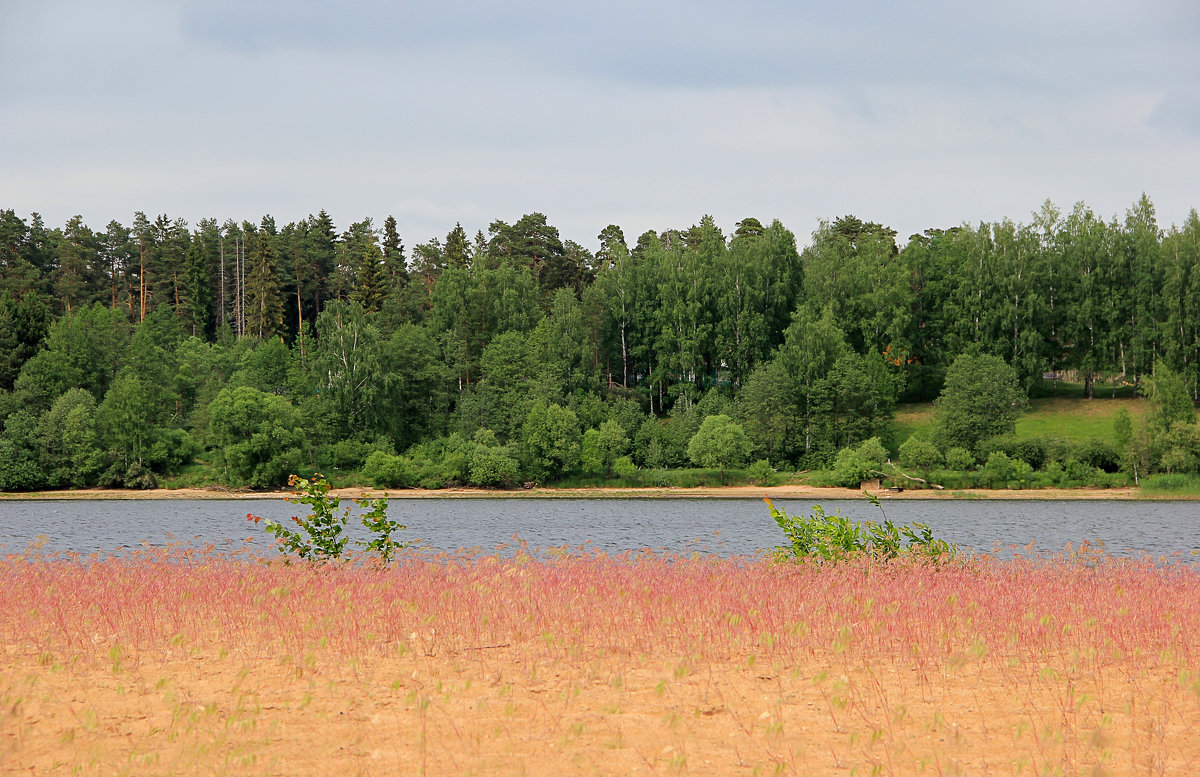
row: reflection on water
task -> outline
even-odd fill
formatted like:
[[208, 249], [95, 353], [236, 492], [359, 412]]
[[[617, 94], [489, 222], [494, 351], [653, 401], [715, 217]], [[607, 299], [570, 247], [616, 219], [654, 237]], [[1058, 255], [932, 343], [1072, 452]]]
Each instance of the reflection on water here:
[[[779, 545], [784, 538], [761, 501], [748, 499], [426, 499], [392, 499], [389, 517], [409, 526], [402, 536], [438, 550], [475, 548], [488, 553], [519, 538], [534, 548], [583, 546], [611, 553], [645, 548], [675, 552], [748, 555]], [[1200, 502], [940, 500], [884, 500], [887, 517], [897, 523], [926, 522], [936, 535], [970, 549], [1033, 545], [1039, 551], [1052, 552], [1087, 541], [1115, 554], [1189, 554], [1200, 549]], [[274, 539], [246, 519], [247, 512], [285, 521], [299, 509], [284, 500], [0, 500], [0, 553], [20, 552], [42, 535], [47, 550], [91, 552], [183, 541], [230, 551], [248, 543], [266, 551]], [[879, 511], [864, 500], [819, 500], [828, 513], [836, 509], [858, 520], [881, 518]], [[779, 499], [776, 503], [794, 514], [809, 509], [811, 502]], [[354, 538], [366, 537], [360, 525], [350, 532]]]

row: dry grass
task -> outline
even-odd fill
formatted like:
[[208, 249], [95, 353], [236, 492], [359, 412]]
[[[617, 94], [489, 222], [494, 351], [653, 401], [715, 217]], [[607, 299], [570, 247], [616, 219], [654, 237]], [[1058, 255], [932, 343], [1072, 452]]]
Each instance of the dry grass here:
[[1001, 561], [985, 557], [941, 567], [860, 562], [831, 567], [776, 565], [764, 560], [519, 552], [512, 558], [410, 555], [384, 571], [363, 565], [312, 568], [175, 548], [117, 558], [8, 557], [0, 565], [0, 772], [50, 774], [964, 774], [1184, 774], [1200, 769], [1200, 576], [1191, 566], [1078, 555], [1071, 558]]

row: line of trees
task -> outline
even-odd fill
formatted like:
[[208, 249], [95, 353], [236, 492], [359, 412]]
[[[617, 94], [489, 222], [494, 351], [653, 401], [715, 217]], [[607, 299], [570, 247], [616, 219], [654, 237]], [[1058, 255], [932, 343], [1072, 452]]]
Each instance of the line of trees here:
[[401, 454], [416, 481], [471, 481], [471, 461], [494, 482], [547, 478], [613, 464], [623, 453], [631, 466], [686, 466], [689, 444], [707, 417], [725, 415], [745, 431], [754, 457], [803, 468], [830, 464], [837, 451], [885, 434], [896, 401], [937, 397], [948, 366], [962, 353], [996, 355], [1012, 366], [1025, 390], [1041, 384], [1044, 374], [1076, 371], [1092, 396], [1100, 388], [1142, 384], [1158, 360], [1169, 366], [1193, 400], [1200, 389], [1200, 222], [1194, 210], [1182, 227], [1161, 228], [1145, 195], [1120, 219], [1098, 217], [1082, 203], [1065, 215], [1047, 201], [1027, 225], [1008, 221], [925, 231], [898, 247], [893, 230], [849, 216], [821, 224], [802, 253], [786, 227], [747, 217], [726, 236], [707, 215], [691, 228], [645, 232], [631, 244], [616, 224], [601, 230], [594, 252], [562, 236], [539, 212], [470, 236], [458, 224], [445, 236], [405, 249], [395, 220], [354, 222], [340, 234], [325, 211], [279, 229], [273, 219], [197, 223], [136, 213], [130, 227], [114, 221], [97, 233], [77, 215], [59, 228], [0, 209], [0, 489], [106, 484], [146, 485], [196, 459], [210, 462], [227, 482], [269, 485], [304, 466], [356, 466]]

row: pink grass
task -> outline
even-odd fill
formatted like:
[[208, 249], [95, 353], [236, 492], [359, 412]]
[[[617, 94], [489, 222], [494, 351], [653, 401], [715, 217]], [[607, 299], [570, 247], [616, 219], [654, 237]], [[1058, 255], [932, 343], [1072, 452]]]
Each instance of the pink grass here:
[[214, 743], [281, 760], [286, 774], [375, 773], [347, 759], [346, 741], [392, 754], [396, 773], [492, 773], [515, 758], [530, 775], [563, 773], [547, 742], [605, 774], [664, 773], [730, 774], [750, 765], [764, 773], [960, 774], [1195, 773], [1200, 759], [1200, 571], [1191, 566], [1088, 555], [1006, 560], [986, 555], [943, 566], [862, 561], [831, 566], [774, 564], [762, 558], [732, 560], [560, 551], [502, 559], [474, 554], [408, 554], [384, 570], [365, 563], [315, 566], [176, 547], [105, 557], [9, 556], [0, 561], [0, 700], [0, 755], [38, 771], [69, 763], [90, 774], [149, 752], [182, 773], [210, 773]]
[[1200, 646], [1200, 574], [1192, 567], [1104, 557], [1084, 565], [1061, 559], [1000, 561], [987, 556], [945, 566], [859, 562], [828, 566], [774, 564], [762, 559], [720, 559], [574, 553], [506, 558], [472, 555], [407, 555], [385, 570], [362, 565], [288, 565], [175, 547], [85, 560], [10, 555], [0, 563], [0, 641], [10, 649], [84, 661], [117, 647], [135, 656], [211, 644], [251, 657], [322, 649], [338, 654], [361, 656], [407, 648], [420, 653], [469, 653], [499, 645], [528, 643], [546, 660], [589, 654], [636, 656], [668, 653], [705, 661], [747, 656], [787, 663], [816, 659], [923, 667], [963, 654], [1022, 663], [1065, 659], [1097, 668], [1134, 660], [1142, 667], [1195, 667]]

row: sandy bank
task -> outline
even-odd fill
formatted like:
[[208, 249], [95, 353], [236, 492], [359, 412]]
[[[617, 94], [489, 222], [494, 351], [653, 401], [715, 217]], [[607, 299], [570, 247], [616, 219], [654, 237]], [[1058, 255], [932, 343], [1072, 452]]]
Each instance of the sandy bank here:
[[[508, 490], [458, 488], [437, 490], [397, 489], [390, 490], [351, 488], [336, 489], [333, 493], [346, 498], [366, 493], [378, 496], [385, 494], [394, 499], [451, 498], [714, 498], [834, 500], [862, 498], [862, 491], [856, 489], [822, 488], [799, 485], [743, 486], [680, 488], [546, 488]], [[1150, 496], [1136, 488], [1114, 489], [940, 490], [871, 491], [883, 499], [1117, 500], [1160, 499], [1179, 499], [1196, 500], [1196, 496]], [[215, 488], [133, 490], [111, 489], [88, 489], [0, 494], [0, 499], [279, 499], [289, 496], [289, 491], [262, 492]]]

